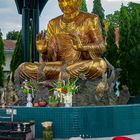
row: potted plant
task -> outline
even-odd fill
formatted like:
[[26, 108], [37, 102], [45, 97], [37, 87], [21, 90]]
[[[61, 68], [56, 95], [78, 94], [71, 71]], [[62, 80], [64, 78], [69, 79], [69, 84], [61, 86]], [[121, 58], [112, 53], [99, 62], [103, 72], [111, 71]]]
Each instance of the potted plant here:
[[53, 140], [53, 136], [52, 125], [53, 122], [49, 121], [45, 122], [42, 123], [43, 129], [43, 140]]
[[53, 95], [52, 95], [48, 97], [48, 106], [51, 107], [57, 107], [59, 103], [59, 98], [57, 96]]
[[21, 91], [26, 97], [27, 95], [27, 102], [26, 106], [28, 107], [32, 107], [33, 106], [32, 102], [32, 98], [34, 98], [34, 91], [38, 90], [38, 87], [36, 82], [29, 80], [31, 81], [26, 80], [22, 82], [21, 87]]

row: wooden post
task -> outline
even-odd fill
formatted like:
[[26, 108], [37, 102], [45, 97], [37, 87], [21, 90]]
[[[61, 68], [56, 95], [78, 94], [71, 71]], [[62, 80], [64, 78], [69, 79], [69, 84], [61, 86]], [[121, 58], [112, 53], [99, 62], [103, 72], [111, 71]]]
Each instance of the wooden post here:
[[29, 32], [29, 27], [30, 13], [28, 6], [27, 0], [24, 0], [24, 7], [22, 9], [22, 43], [23, 57], [23, 61], [25, 62], [29, 62], [30, 60], [30, 47]]
[[37, 52], [36, 45], [36, 35], [39, 31], [39, 1], [37, 0], [35, 2], [35, 7], [33, 9], [33, 18], [32, 23], [33, 27], [32, 36], [32, 62], [37, 61], [39, 61], [39, 53]]

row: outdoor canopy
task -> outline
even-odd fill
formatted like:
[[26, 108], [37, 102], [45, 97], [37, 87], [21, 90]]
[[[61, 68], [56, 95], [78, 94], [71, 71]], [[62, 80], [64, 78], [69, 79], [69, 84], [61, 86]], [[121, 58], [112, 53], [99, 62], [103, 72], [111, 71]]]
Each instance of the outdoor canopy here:
[[[36, 49], [36, 35], [39, 31], [39, 17], [44, 7], [48, 0], [15, 0], [15, 1], [18, 11], [19, 14], [22, 14], [22, 52], [23, 62], [28, 62], [33, 61], [31, 62], [39, 61], [39, 54]], [[30, 40], [30, 26], [31, 28], [32, 36]], [[30, 48], [30, 43], [32, 44], [32, 48]]]
[[[28, 7], [29, 8], [31, 13], [33, 12], [33, 9], [38, 7], [39, 5], [39, 13], [40, 15], [42, 11], [48, 0], [15, 0], [15, 1], [18, 11], [19, 14], [22, 14], [22, 8], [25, 7], [25, 4], [27, 8]], [[32, 14], [29, 15], [32, 17]]]

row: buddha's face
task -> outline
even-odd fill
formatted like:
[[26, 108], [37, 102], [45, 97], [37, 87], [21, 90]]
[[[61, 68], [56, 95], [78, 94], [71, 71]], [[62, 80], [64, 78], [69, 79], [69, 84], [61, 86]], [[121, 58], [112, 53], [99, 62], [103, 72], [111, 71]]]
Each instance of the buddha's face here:
[[61, 9], [64, 14], [71, 14], [79, 10], [79, 9], [81, 5], [81, 0], [58, 0], [60, 9]]

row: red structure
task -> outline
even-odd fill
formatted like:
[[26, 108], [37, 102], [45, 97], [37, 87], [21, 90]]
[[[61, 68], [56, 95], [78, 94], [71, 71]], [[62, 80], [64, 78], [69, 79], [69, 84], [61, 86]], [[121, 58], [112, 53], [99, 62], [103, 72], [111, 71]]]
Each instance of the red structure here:
[[120, 137], [116, 137], [111, 140], [134, 140], [132, 139], [127, 137], [123, 137], [119, 136]]

